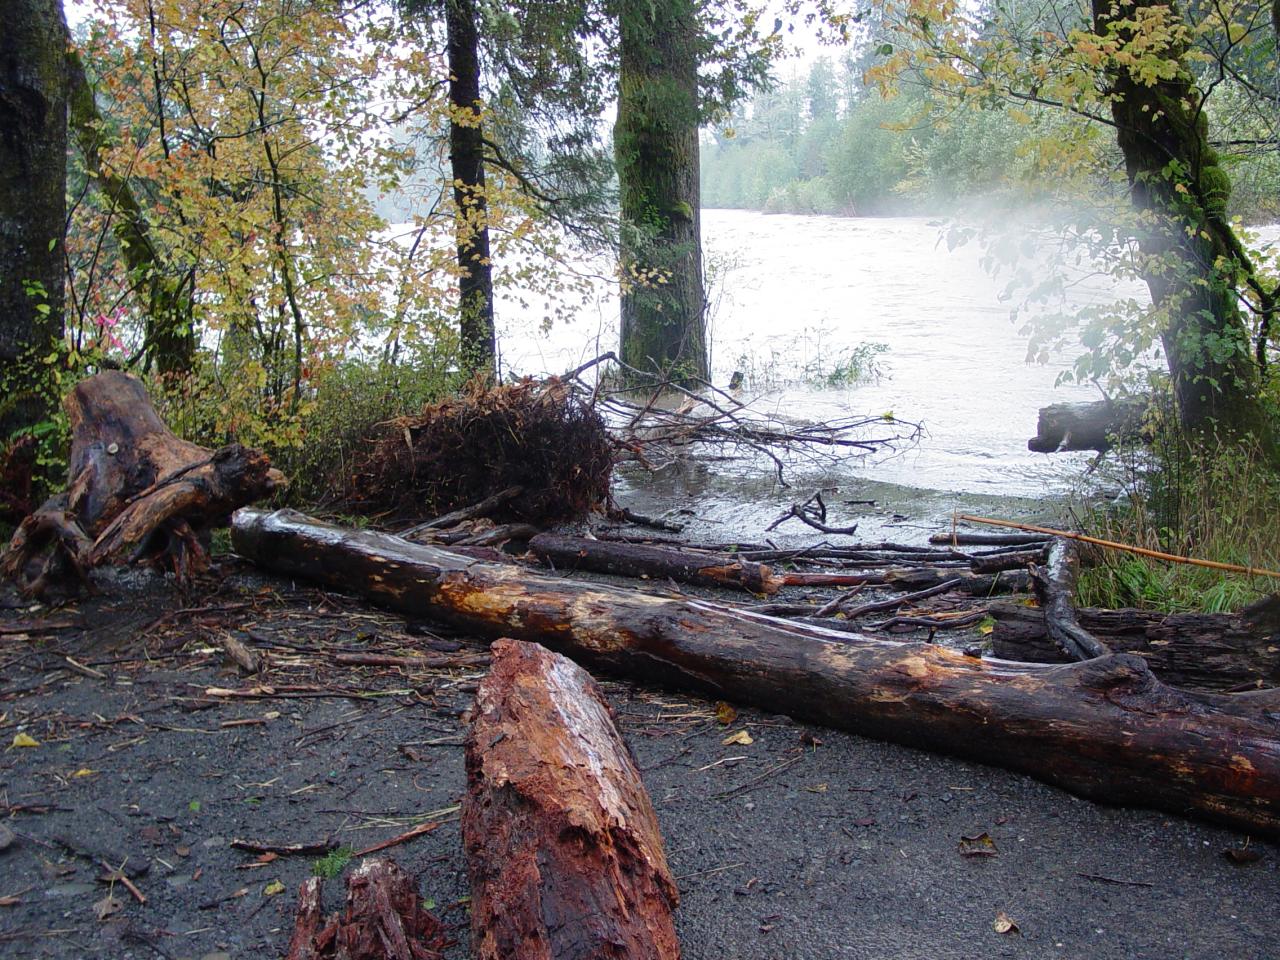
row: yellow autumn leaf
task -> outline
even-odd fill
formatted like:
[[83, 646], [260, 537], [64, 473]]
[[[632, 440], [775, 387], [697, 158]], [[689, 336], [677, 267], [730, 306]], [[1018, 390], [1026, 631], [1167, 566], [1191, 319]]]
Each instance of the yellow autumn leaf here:
[[724, 701], [720, 701], [716, 703], [715, 712], [717, 722], [724, 726], [732, 724], [737, 717], [737, 711], [732, 705]]
[[12, 748], [34, 748], [39, 746], [39, 742], [28, 734], [23, 732], [18, 732], [14, 737], [12, 743]]
[[80, 768], [69, 775], [73, 778], [81, 778], [91, 776], [100, 772], [89, 768]]
[[725, 745], [749, 745], [753, 743], [753, 739], [744, 728], [726, 738], [721, 742]]
[[275, 896], [284, 892], [286, 888], [284, 883], [278, 879], [271, 881], [263, 888], [263, 896]]

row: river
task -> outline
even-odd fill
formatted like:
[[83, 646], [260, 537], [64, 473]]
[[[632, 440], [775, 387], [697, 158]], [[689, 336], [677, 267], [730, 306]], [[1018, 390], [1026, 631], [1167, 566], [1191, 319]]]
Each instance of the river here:
[[[926, 218], [845, 218], [764, 214], [732, 210], [703, 210], [702, 228], [713, 302], [711, 324], [713, 379], [725, 385], [734, 369], [765, 371], [774, 382], [799, 377], [806, 367], [829, 369], [839, 356], [863, 343], [883, 343], [888, 350], [876, 358], [883, 375], [871, 381], [840, 389], [757, 386], [755, 404], [798, 419], [815, 420], [888, 412], [923, 425], [926, 434], [911, 448], [811, 471], [800, 465], [790, 474], [796, 490], [779, 489], [763, 467], [696, 467], [665, 477], [642, 479], [624, 472], [622, 490], [653, 508], [674, 510], [696, 498], [700, 515], [748, 532], [804, 490], [839, 486], [837, 498], [878, 500], [874, 512], [861, 508], [868, 529], [894, 525], [926, 528], [954, 510], [995, 510], [1027, 516], [1051, 514], [1078, 483], [1087, 455], [1040, 455], [1025, 449], [1041, 406], [1056, 402], [1100, 399], [1097, 387], [1054, 384], [1075, 357], [1067, 353], [1044, 364], [1027, 363], [1027, 344], [1001, 295], [1005, 280], [987, 274], [976, 242], [949, 251], [937, 222]], [[505, 365], [528, 373], [561, 371], [616, 345], [617, 301], [605, 289], [572, 320], [541, 334], [516, 319], [500, 330]], [[1147, 298], [1144, 286], [1095, 277], [1072, 289], [1070, 302], [1081, 306], [1117, 296]]]

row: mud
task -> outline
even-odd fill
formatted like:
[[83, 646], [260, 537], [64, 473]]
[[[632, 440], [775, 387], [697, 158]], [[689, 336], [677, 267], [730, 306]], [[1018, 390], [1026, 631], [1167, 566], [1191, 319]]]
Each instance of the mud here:
[[[0, 855], [0, 957], [255, 959], [284, 953], [300, 883], [317, 868], [317, 855], [279, 857], [265, 862], [230, 845], [237, 838], [280, 844], [329, 841], [355, 850], [393, 838], [428, 820], [441, 826], [385, 851], [413, 874], [454, 941], [447, 956], [467, 956], [467, 889], [457, 822], [465, 715], [483, 666], [352, 666], [336, 663], [338, 653], [447, 654], [470, 664], [483, 648], [431, 625], [411, 624], [343, 597], [260, 576], [228, 560], [215, 576], [187, 594], [144, 576], [61, 610], [29, 609], [8, 597], [0, 614], [0, 811], [12, 838]], [[686, 957], [752, 960], [850, 958], [1274, 958], [1280, 896], [1280, 851], [1275, 844], [1158, 813], [1100, 807], [1020, 776], [743, 710], [726, 726], [707, 701], [610, 680], [604, 684], [653, 797], [683, 901], [677, 915]], [[243, 677], [218, 644], [228, 632], [267, 658], [261, 676]], [[147, 902], [141, 902], [103, 866], [122, 869]], [[258, 696], [234, 698], [217, 689], [256, 689]], [[994, 929], [1001, 914], [1017, 925], [1003, 934]], [[342, 894], [336, 879], [326, 893], [333, 908]], [[751, 743], [724, 743], [744, 729]], [[37, 746], [8, 746], [23, 733]]]

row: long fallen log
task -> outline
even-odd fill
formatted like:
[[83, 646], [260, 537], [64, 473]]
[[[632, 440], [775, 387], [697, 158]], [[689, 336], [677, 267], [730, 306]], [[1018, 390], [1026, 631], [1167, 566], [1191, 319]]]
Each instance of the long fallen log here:
[[529, 540], [530, 550], [541, 560], [561, 569], [580, 569], [626, 576], [665, 579], [700, 585], [739, 588], [755, 593], [773, 594], [778, 591], [783, 581], [773, 576], [768, 566], [722, 554], [715, 554], [691, 549], [597, 540], [542, 533]]
[[[1234, 690], [1280, 686], [1280, 630], [1254, 622], [1247, 614], [1169, 614], [1133, 609], [1076, 608], [1080, 625], [1115, 651], [1141, 655], [1156, 676], [1169, 685], [1208, 690]], [[1008, 660], [1061, 664], [1069, 659], [1048, 636], [1041, 609], [998, 601], [987, 608], [995, 622], [991, 635], [993, 655]]]
[[680, 895], [667, 865], [659, 825], [633, 757], [617, 731], [611, 710], [591, 676], [570, 661], [536, 644], [501, 638], [492, 645], [493, 664], [477, 693], [474, 720], [466, 741], [467, 792], [462, 802], [461, 827], [471, 883], [472, 957], [476, 960], [573, 960], [597, 957], [623, 957], [638, 960], [676, 960], [681, 955], [672, 914]]
[[481, 562], [383, 534], [338, 528], [292, 512], [243, 509], [232, 519], [235, 550], [271, 570], [353, 590], [401, 612], [435, 617], [490, 638], [509, 636], [541, 642], [586, 664], [636, 679], [684, 687], [864, 735], [958, 755], [1018, 770], [1092, 799], [1200, 815], [1258, 833], [1280, 835], [1280, 691], [1225, 695], [1181, 691], [1161, 684], [1140, 657], [1118, 654], [1063, 666], [986, 661], [927, 644], [882, 641], [764, 617], [698, 600], [652, 596], [611, 587], [540, 576], [519, 567]]

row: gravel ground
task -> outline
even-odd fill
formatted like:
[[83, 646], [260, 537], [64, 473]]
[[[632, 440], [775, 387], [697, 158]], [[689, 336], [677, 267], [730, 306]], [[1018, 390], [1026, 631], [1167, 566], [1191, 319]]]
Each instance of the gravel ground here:
[[[0, 760], [0, 957], [237, 959], [281, 956], [288, 941], [298, 884], [316, 868], [317, 854], [260, 859], [230, 845], [234, 838], [277, 844], [335, 842], [357, 850], [393, 838], [428, 820], [441, 826], [386, 851], [413, 874], [454, 938], [448, 957], [467, 956], [466, 878], [455, 809], [464, 789], [461, 740], [472, 693], [483, 671], [481, 647], [334, 595], [247, 573], [227, 563], [223, 577], [185, 595], [147, 577], [60, 610], [27, 609], [9, 597], [0, 613], [0, 739], [6, 747], [23, 733], [38, 745], [7, 747]], [[1101, 807], [1018, 775], [743, 710], [725, 726], [709, 701], [609, 681], [604, 684], [654, 800], [683, 899], [678, 915], [685, 957], [775, 960], [842, 958], [1280, 958], [1280, 852], [1274, 844], [1163, 814]], [[413, 654], [425, 646], [453, 656], [454, 665], [438, 667], [353, 666], [336, 662], [340, 653]], [[262, 676], [242, 678], [219, 644], [229, 634], [268, 658]], [[229, 697], [216, 688], [256, 688], [259, 696]], [[336, 907], [342, 891], [334, 880], [327, 898]], [[751, 744], [723, 742], [745, 729]], [[122, 867], [142, 901], [114, 873]], [[1002, 915], [1017, 926], [997, 933]]]

